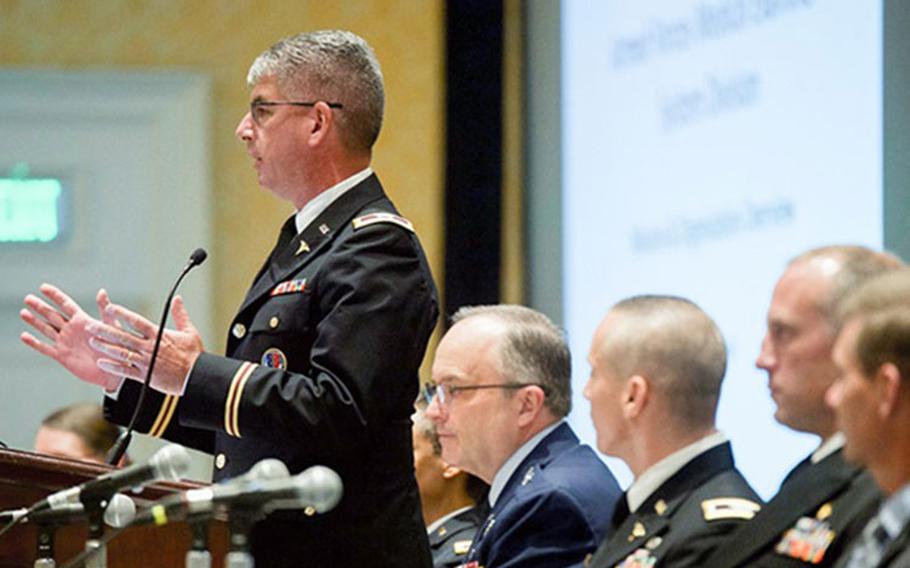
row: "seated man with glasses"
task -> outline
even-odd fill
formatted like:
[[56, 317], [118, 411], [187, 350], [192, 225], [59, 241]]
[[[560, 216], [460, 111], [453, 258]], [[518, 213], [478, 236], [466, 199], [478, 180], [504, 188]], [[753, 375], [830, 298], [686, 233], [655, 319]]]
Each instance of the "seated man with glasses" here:
[[582, 445], [564, 418], [569, 413], [571, 401], [569, 350], [562, 333], [545, 315], [522, 306], [500, 306], [464, 307], [453, 316], [453, 324], [438, 346], [432, 370], [433, 381], [423, 391], [429, 402], [426, 414], [436, 425], [444, 460], [490, 483], [489, 501], [490, 511], [473, 540], [465, 562], [466, 568], [520, 566], [558, 567], [580, 565], [604, 537], [615, 505], [621, 492], [613, 476], [589, 446]]

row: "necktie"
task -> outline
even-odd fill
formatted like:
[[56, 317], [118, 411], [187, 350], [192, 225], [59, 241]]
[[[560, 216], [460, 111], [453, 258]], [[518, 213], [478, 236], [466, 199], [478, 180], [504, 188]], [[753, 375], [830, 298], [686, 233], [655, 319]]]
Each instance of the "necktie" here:
[[282, 227], [275, 245], [268, 258], [258, 272], [253, 282], [257, 282], [268, 269], [271, 273], [275, 267], [275, 260], [284, 249], [297, 234], [296, 223], [296, 215], [291, 215], [285, 222]]

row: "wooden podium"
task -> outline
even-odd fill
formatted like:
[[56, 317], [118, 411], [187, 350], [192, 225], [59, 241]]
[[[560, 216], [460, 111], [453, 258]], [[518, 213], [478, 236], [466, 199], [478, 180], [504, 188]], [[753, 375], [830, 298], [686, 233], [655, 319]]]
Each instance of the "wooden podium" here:
[[[17, 450], [0, 450], [0, 511], [27, 507], [49, 494], [85, 482], [111, 470], [110, 466], [57, 458]], [[158, 527], [150, 526], [131, 528], [113, 540], [107, 548], [108, 567], [113, 568], [184, 567], [186, 551], [191, 547], [191, 530], [183, 522]], [[31, 568], [36, 557], [38, 531], [34, 524], [25, 522], [0, 538], [0, 568], [14, 567]], [[58, 568], [82, 552], [87, 534], [87, 526], [84, 522], [59, 528], [53, 544]], [[195, 488], [200, 484], [163, 482], [147, 486], [139, 494], [125, 493], [136, 501], [137, 509], [144, 509], [149, 503], [174, 492]], [[209, 540], [213, 557], [212, 568], [223, 566], [229, 533], [223, 523], [213, 522], [210, 527]]]

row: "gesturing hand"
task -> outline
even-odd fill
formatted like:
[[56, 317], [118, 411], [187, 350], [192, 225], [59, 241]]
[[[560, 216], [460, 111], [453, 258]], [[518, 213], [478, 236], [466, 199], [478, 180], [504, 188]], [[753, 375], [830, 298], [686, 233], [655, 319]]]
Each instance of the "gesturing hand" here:
[[[104, 356], [96, 362], [100, 368], [112, 375], [142, 381], [147, 372], [158, 327], [142, 316], [120, 305], [108, 303], [103, 311], [108, 323], [95, 321], [86, 328], [91, 337], [88, 341], [92, 349]], [[204, 349], [201, 337], [191, 321], [181, 297], [177, 296], [173, 301], [171, 312], [177, 330], [165, 330], [155, 364], [151, 384], [154, 389], [167, 394], [181, 394], [185, 380], [197, 357]], [[125, 327], [110, 326], [109, 320], [121, 321]]]
[[[92, 336], [87, 329], [92, 325], [104, 323], [87, 314], [72, 298], [54, 285], [44, 284], [38, 289], [53, 305], [41, 298], [32, 294], [27, 295], [24, 301], [27, 308], [20, 311], [20, 318], [33, 329], [45, 337], [49, 342], [43, 342], [27, 330], [19, 335], [23, 343], [40, 353], [55, 360], [75, 376], [84, 381], [110, 389], [119, 384], [119, 377], [114, 377], [100, 369], [96, 363], [98, 356], [89, 345], [89, 340]], [[96, 298], [99, 312], [108, 324], [113, 324], [113, 319], [107, 318], [103, 315], [110, 302], [107, 293], [100, 289]]]

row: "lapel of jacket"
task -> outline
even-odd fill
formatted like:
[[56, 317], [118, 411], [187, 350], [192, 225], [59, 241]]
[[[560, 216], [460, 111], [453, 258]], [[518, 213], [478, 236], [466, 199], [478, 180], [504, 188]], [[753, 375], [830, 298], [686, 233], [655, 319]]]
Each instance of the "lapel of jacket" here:
[[300, 234], [296, 236], [280, 251], [276, 251], [268, 266], [262, 270], [244, 300], [238, 313], [243, 311], [274, 288], [276, 284], [300, 270], [320, 253], [355, 215], [370, 203], [384, 197], [384, 193], [376, 175], [372, 175], [340, 196]]
[[564, 422], [542, 439], [532, 451], [520, 464], [512, 474], [498, 498], [491, 512], [480, 526], [472, 544], [470, 553], [465, 562], [476, 560], [482, 542], [489, 532], [493, 530], [498, 516], [507, 508], [510, 502], [514, 499], [519, 488], [533, 481], [533, 477], [538, 474], [539, 469], [546, 466], [551, 460], [580, 442], [568, 424]]
[[799, 518], [810, 514], [837, 493], [861, 471], [858, 467], [845, 463], [840, 449], [816, 464], [802, 467], [784, 483], [775, 497], [748, 523], [710, 557], [714, 559], [723, 559], [724, 566], [737, 566], [760, 550], [765, 549], [771, 541], [778, 541], [786, 529], [794, 525]]
[[611, 566], [625, 558], [641, 547], [646, 546], [649, 540], [662, 532], [675, 512], [692, 492], [710, 479], [723, 472], [733, 469], [734, 463], [730, 443], [726, 442], [704, 452], [689, 462], [660, 486], [637, 510], [625, 519], [610, 537], [604, 562], [598, 561], [598, 565]]

